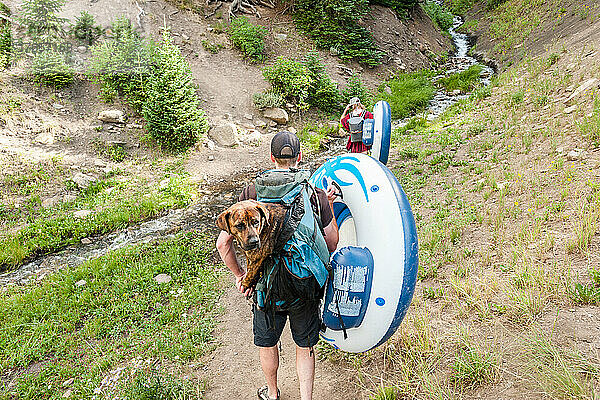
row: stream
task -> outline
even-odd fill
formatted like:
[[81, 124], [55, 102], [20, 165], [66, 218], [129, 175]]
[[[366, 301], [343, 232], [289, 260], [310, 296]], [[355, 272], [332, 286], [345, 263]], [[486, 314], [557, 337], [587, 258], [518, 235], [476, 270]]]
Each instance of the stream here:
[[[100, 237], [92, 238], [92, 244], [71, 246], [55, 253], [39, 257], [16, 270], [0, 274], [0, 288], [10, 285], [21, 285], [40, 280], [59, 269], [75, 267], [89, 259], [102, 256], [112, 251], [136, 244], [145, 243], [159, 239], [163, 240], [173, 237], [180, 232], [196, 230], [217, 234], [215, 223], [216, 216], [228, 206], [235, 202], [237, 195], [253, 178], [260, 171], [247, 169], [243, 172], [230, 178], [217, 180], [202, 186], [199, 190], [200, 196], [199, 200], [187, 208], [171, 210], [161, 217]], [[436, 78], [468, 69], [471, 65], [480, 64], [475, 58], [467, 55], [471, 45], [469, 36], [455, 31], [464, 23], [460, 17], [455, 17], [453, 26], [449, 31], [456, 49], [455, 53], [442, 68], [446, 73]], [[427, 120], [434, 120], [453, 104], [468, 97], [468, 94], [448, 93], [440, 89], [431, 101], [427, 111]], [[329, 150], [319, 153], [305, 163], [302, 167], [314, 170], [327, 159], [345, 151], [345, 139], [336, 139]], [[489, 66], [481, 64], [483, 68], [481, 75], [482, 85], [488, 85], [494, 72]], [[396, 126], [407, 123], [402, 121], [392, 123]]]

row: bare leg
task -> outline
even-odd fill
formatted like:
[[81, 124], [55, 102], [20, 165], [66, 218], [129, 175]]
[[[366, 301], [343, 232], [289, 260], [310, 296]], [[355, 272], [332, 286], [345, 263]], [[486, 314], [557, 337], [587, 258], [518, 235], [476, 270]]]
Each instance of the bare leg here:
[[277, 372], [279, 364], [279, 352], [277, 346], [271, 347], [260, 347], [259, 351], [261, 366], [266, 379], [269, 390], [269, 397], [276, 400], [278, 391], [277, 380]]
[[303, 348], [296, 345], [296, 365], [297, 373], [300, 385], [300, 390], [301, 400], [312, 400], [315, 369], [315, 355], [313, 347]]

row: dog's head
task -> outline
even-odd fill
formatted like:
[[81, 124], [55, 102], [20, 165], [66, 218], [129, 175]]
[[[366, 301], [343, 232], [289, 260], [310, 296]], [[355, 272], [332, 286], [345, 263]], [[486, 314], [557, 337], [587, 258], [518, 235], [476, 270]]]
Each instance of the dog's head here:
[[216, 224], [221, 229], [234, 236], [238, 241], [243, 250], [247, 251], [256, 249], [261, 246], [260, 239], [260, 234], [264, 227], [268, 224], [269, 212], [267, 208], [259, 202], [254, 200], [244, 200], [233, 205], [218, 216]]

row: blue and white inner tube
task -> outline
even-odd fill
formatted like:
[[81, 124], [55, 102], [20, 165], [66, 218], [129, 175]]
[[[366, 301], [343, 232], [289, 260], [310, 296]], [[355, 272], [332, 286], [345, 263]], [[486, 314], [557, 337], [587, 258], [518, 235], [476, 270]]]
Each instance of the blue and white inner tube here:
[[373, 109], [373, 120], [366, 120], [363, 124], [363, 143], [368, 146], [371, 146], [371, 153], [372, 157], [378, 160], [385, 165], [388, 160], [391, 141], [391, 109], [389, 103], [383, 100], [376, 103]]
[[364, 154], [346, 154], [330, 159], [311, 176], [311, 183], [317, 187], [324, 189], [333, 181], [341, 189], [343, 197], [334, 201], [334, 212], [339, 231], [339, 244], [331, 259], [333, 278], [329, 280], [322, 306], [323, 321], [326, 328], [320, 336], [336, 348], [349, 352], [364, 352], [384, 343], [398, 328], [409, 307], [414, 291], [418, 266], [418, 252], [417, 233], [414, 218], [407, 198], [398, 181], [388, 168], [378, 161]]

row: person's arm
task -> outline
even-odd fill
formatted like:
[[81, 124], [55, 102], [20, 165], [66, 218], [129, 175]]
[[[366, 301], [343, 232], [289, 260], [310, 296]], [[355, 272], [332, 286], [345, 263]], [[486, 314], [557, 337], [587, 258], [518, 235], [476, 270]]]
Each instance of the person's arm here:
[[349, 108], [350, 108], [350, 107], [349, 103], [344, 110], [340, 119], [340, 124], [344, 125], [342, 121], [345, 117], [347, 113]]
[[246, 272], [244, 270], [241, 266], [236, 256], [233, 244], [234, 237], [225, 231], [221, 231], [216, 242], [216, 246], [220, 256], [225, 265], [229, 268], [236, 278], [236, 286], [240, 292], [247, 296], [249, 296], [252, 292], [252, 288], [244, 288], [241, 286], [241, 282], [244, 277]]
[[[337, 223], [334, 216], [331, 221], [324, 229], [324, 238], [326, 242], [329, 252], [334, 252], [337, 246], [339, 239], [339, 235]], [[333, 215], [333, 202], [336, 196], [336, 190], [334, 186], [329, 184], [326, 192], [329, 206]]]

